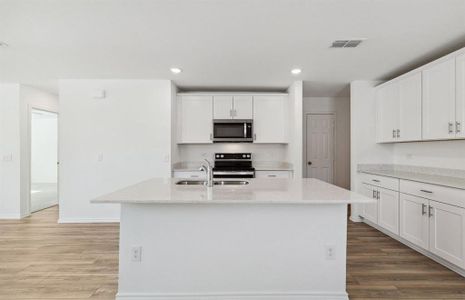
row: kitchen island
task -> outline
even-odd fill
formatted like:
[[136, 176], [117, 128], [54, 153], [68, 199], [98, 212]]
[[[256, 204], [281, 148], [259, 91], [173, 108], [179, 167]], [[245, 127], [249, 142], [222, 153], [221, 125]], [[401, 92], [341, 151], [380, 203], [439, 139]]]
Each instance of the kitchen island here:
[[200, 185], [177, 185], [178, 179], [159, 179], [148, 180], [93, 200], [96, 203], [121, 203], [119, 282], [117, 300], [144, 299], [193, 300], [208, 299], [229, 300], [252, 299], [298, 300], [309, 299], [348, 299], [346, 289], [347, 204], [352, 203], [365, 203], [373, 200], [360, 195], [315, 179], [247, 179], [248, 184], [234, 185], [220, 185], [210, 188]]

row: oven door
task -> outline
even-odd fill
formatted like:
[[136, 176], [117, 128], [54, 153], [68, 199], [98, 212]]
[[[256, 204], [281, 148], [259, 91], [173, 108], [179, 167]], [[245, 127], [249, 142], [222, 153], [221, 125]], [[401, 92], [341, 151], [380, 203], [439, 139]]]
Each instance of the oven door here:
[[252, 133], [252, 120], [214, 120], [213, 127], [213, 142], [253, 142]]

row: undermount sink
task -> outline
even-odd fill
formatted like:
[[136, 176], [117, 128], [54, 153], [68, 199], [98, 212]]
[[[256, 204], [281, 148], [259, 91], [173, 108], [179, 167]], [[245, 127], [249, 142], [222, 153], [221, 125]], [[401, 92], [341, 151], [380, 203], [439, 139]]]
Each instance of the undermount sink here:
[[[250, 183], [248, 181], [238, 180], [232, 180], [230, 181], [213, 181], [213, 184], [216, 185], [246, 185]], [[183, 180], [176, 182], [176, 185], [207, 185], [207, 181], [193, 180]]]

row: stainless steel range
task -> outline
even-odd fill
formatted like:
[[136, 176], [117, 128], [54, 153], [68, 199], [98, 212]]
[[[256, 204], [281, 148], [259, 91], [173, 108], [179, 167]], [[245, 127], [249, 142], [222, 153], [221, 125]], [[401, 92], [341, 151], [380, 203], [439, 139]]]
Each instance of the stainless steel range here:
[[213, 170], [213, 178], [255, 178], [255, 170], [252, 165], [252, 153], [215, 153], [215, 164]]

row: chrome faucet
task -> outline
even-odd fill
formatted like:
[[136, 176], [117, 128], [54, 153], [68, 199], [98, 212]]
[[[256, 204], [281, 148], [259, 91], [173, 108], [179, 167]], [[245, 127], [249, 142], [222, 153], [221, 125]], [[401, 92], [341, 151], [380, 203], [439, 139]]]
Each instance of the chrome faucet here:
[[213, 168], [210, 162], [206, 159], [203, 160], [206, 162], [206, 166], [205, 164], [201, 165], [200, 169], [198, 170], [203, 171], [207, 172], [206, 173], [207, 179], [207, 187], [213, 187]]

